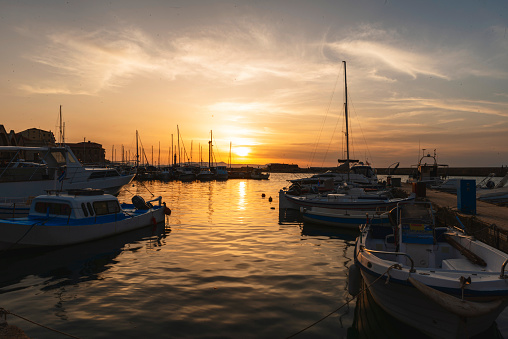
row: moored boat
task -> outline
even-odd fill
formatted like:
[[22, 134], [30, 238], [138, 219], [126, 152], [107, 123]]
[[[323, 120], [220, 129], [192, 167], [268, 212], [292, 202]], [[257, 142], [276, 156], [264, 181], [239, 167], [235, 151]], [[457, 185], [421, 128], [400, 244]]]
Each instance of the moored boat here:
[[366, 192], [360, 188], [351, 188], [342, 193], [337, 193], [321, 195], [308, 195], [296, 196], [288, 194], [283, 190], [279, 191], [279, 208], [299, 209], [303, 208], [315, 207], [355, 211], [364, 211], [389, 210], [395, 207], [399, 202], [412, 201], [416, 198], [414, 192], [408, 198], [393, 198], [388, 191]]
[[[36, 196], [44, 194], [49, 190], [64, 190], [91, 188], [100, 189], [109, 194], [117, 195], [122, 187], [129, 184], [136, 174], [121, 174], [114, 168], [97, 168], [83, 167], [68, 146], [56, 147], [34, 147], [0, 146], [0, 152], [10, 154], [12, 158], [11, 162], [0, 168], [0, 192], [1, 216], [14, 216], [26, 215], [31, 200]], [[21, 155], [30, 157], [37, 161], [28, 161], [19, 159]]]
[[[4, 219], [0, 220], [0, 250], [8, 250], [20, 248], [69, 245], [98, 239], [158, 223], [164, 221], [165, 215], [169, 215], [170, 211], [162, 201], [162, 197], [146, 202], [140, 196], [134, 196], [131, 204], [120, 204], [115, 196], [106, 194], [99, 190], [72, 190], [63, 195], [62, 193], [37, 196], [33, 200], [27, 217]], [[151, 204], [157, 201], [157, 205]]]
[[374, 299], [380, 307], [399, 320], [423, 331], [432, 337], [445, 338], [474, 336], [488, 329], [508, 304], [508, 277], [505, 273], [505, 268], [508, 262], [508, 255], [457, 230], [447, 227], [436, 227], [432, 206], [428, 203], [404, 203], [397, 206], [392, 215], [393, 227], [370, 225], [363, 225], [355, 249], [355, 264], [350, 269], [350, 277], [354, 277], [359, 270]]
[[329, 208], [312, 207], [304, 208], [303, 206], [300, 210], [304, 221], [333, 227], [358, 229], [360, 224], [370, 223], [379, 225], [384, 224], [389, 225], [389, 214], [385, 211], [374, 210], [370, 211], [344, 210]]

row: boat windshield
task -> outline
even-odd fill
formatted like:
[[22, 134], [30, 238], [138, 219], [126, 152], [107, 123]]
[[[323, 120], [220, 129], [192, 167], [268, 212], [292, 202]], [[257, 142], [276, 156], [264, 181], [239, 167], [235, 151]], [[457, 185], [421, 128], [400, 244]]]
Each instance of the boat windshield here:
[[428, 207], [423, 204], [415, 204], [413, 205], [407, 205], [402, 208], [400, 218], [401, 216], [401, 223], [405, 224], [410, 223], [432, 224], [433, 222], [432, 212]]
[[44, 214], [48, 213], [51, 215], [65, 215], [67, 216], [71, 214], [71, 209], [70, 205], [65, 203], [43, 202], [36, 202], [35, 207], [35, 212]]

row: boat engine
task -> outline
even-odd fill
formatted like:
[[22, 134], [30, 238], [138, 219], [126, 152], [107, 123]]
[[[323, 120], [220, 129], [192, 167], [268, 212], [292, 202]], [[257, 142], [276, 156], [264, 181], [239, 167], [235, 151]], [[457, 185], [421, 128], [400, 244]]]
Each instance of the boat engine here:
[[132, 202], [136, 209], [141, 210], [147, 210], [151, 208], [153, 206], [149, 203], [146, 203], [144, 199], [140, 196], [136, 195], [137, 196], [132, 197]]

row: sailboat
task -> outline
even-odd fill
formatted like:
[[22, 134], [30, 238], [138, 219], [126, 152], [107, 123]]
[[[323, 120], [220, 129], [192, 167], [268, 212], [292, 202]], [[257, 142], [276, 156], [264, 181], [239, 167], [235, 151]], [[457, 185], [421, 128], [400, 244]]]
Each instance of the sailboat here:
[[387, 191], [367, 192], [361, 187], [355, 187], [354, 182], [351, 181], [352, 173], [350, 163], [359, 163], [359, 161], [350, 159], [349, 144], [349, 136], [348, 115], [346, 62], [343, 60], [344, 66], [345, 96], [346, 146], [346, 159], [340, 161], [346, 169], [346, 173], [337, 173], [333, 172], [334, 180], [345, 184], [340, 193], [305, 195], [293, 194], [293, 190], [281, 190], [279, 193], [279, 208], [298, 209], [303, 213], [304, 219], [340, 226], [344, 224], [344, 218], [354, 218], [354, 223], [357, 228], [358, 223], [365, 223], [369, 219], [369, 215], [374, 215], [381, 211], [385, 211], [395, 207], [397, 203], [415, 199], [414, 194], [407, 198], [392, 198]]

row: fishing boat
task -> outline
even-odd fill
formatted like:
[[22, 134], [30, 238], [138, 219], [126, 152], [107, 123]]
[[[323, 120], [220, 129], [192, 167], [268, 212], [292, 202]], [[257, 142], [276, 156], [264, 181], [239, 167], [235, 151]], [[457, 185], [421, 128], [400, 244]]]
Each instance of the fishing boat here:
[[508, 304], [508, 277], [505, 273], [505, 268], [508, 262], [508, 255], [469, 236], [457, 229], [449, 227], [436, 227], [434, 212], [430, 203], [415, 203], [400, 203], [390, 214], [393, 227], [380, 226], [371, 224], [363, 225], [355, 246], [355, 264], [350, 267], [349, 277], [352, 287], [358, 283], [360, 274], [377, 304], [390, 314], [402, 322], [415, 327], [436, 338], [452, 338], [473, 336], [488, 329]]
[[366, 192], [361, 188], [349, 188], [340, 193], [320, 194], [295, 196], [288, 194], [283, 190], [279, 190], [279, 208], [296, 209], [315, 207], [347, 211], [368, 211], [386, 211], [396, 207], [398, 203], [412, 201], [416, 198], [415, 192], [405, 198], [394, 198], [389, 191]]
[[307, 207], [309, 208], [302, 207], [300, 211], [302, 215], [303, 220], [309, 222], [333, 227], [358, 229], [359, 225], [362, 224], [368, 223], [380, 225], [382, 224], [389, 225], [389, 215], [386, 211], [374, 210], [368, 211], [349, 210], [345, 209], [343, 210], [330, 208], [312, 207]]
[[[139, 196], [134, 196], [131, 204], [120, 204], [115, 196], [107, 194], [100, 190], [85, 189], [68, 191], [64, 194], [58, 193], [38, 196], [32, 200], [28, 217], [4, 219], [0, 219], [0, 250], [9, 250], [23, 248], [57, 246], [68, 245], [85, 242], [102, 238], [158, 223], [163, 221], [171, 212], [162, 201], [161, 197], [146, 202]], [[156, 201], [159, 204], [153, 205]]]
[[261, 180], [264, 179], [269, 179], [270, 174], [266, 172], [264, 172], [260, 169], [256, 168], [254, 168], [250, 174], [250, 178], [253, 179]]
[[191, 166], [184, 166], [182, 167], [176, 167], [175, 172], [175, 177], [179, 180], [183, 182], [187, 182], [194, 181], [196, 178], [196, 174]]
[[[4, 216], [12, 216], [13, 208], [17, 209], [14, 216], [26, 216], [31, 200], [36, 196], [44, 194], [49, 190], [66, 190], [90, 188], [95, 189], [100, 189], [109, 194], [117, 195], [122, 187], [129, 184], [133, 179], [136, 173], [128, 174], [121, 174], [114, 168], [97, 168], [83, 167], [68, 146], [54, 147], [36, 147], [0, 146], [0, 153], [9, 154], [11, 158], [10, 162], [0, 168], [0, 202]], [[34, 158], [38, 161], [27, 161], [25, 157]]]
[[207, 167], [202, 167], [196, 176], [196, 179], [200, 181], [210, 181], [215, 179], [215, 176], [213, 172]]
[[437, 158], [436, 150], [434, 150], [433, 156], [429, 153], [425, 154], [425, 148], [422, 151], [422, 156], [420, 157], [417, 165], [412, 165], [413, 169], [413, 173], [409, 176], [408, 182], [422, 182], [429, 186], [442, 184], [447, 178], [446, 170], [449, 166], [445, 164], [439, 164]]
[[214, 169], [214, 175], [216, 180], [227, 180], [229, 176], [228, 171], [226, 166], [222, 166], [216, 166]]

